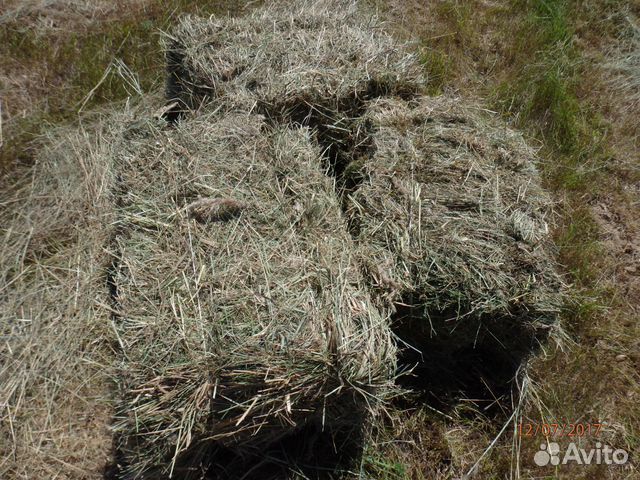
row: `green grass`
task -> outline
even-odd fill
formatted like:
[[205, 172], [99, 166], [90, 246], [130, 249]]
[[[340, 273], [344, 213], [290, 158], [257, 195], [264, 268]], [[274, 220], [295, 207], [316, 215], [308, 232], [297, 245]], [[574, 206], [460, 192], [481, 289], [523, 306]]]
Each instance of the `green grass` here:
[[598, 239], [599, 230], [589, 210], [584, 207], [575, 206], [571, 210], [570, 220], [556, 239], [561, 259], [567, 267], [575, 284], [582, 286], [589, 286], [596, 280], [598, 269], [598, 259], [602, 254], [601, 248]]
[[406, 467], [400, 462], [391, 460], [379, 454], [379, 452], [371, 452], [364, 455], [362, 468], [370, 478], [374, 478], [378, 480], [404, 480], [408, 478]]
[[541, 168], [548, 187], [563, 196], [562, 208], [563, 224], [556, 237], [561, 260], [566, 267], [572, 282], [579, 287], [589, 289], [595, 281], [600, 267], [599, 260], [602, 255], [599, 243], [599, 231], [590, 211], [584, 204], [586, 195], [593, 196], [602, 188], [612, 188], [609, 183], [600, 181], [610, 159], [610, 154], [606, 145], [607, 126], [588, 104], [583, 103], [577, 93], [584, 74], [581, 51], [575, 44], [573, 22], [578, 14], [575, 9], [579, 3], [566, 0], [513, 0], [512, 15], [521, 19], [511, 54], [513, 65], [508, 76], [497, 85], [492, 94], [494, 106], [505, 115], [515, 120], [518, 125], [539, 139], [543, 144]]
[[[226, 0], [199, 1], [195, 0], [154, 0], [138, 13], [125, 12], [121, 18], [97, 23], [87, 31], [44, 32], [16, 21], [4, 24], [0, 29], [0, 43], [3, 47], [3, 60], [0, 59], [0, 68], [7, 61], [36, 71], [48, 91], [41, 92], [41, 101], [30, 109], [27, 114], [4, 125], [4, 144], [0, 154], [0, 170], [18, 164], [29, 164], [32, 160], [31, 144], [48, 125], [71, 121], [77, 118], [79, 109], [87, 110], [109, 103], [123, 100], [135, 94], [132, 88], [113, 70], [103, 79], [111, 64], [118, 58], [134, 73], [143, 92], [161, 86], [164, 80], [164, 56], [160, 42], [161, 31], [168, 31], [178, 16], [185, 13], [218, 14], [237, 14], [247, 2]], [[87, 95], [95, 88], [86, 104]]]
[[567, 21], [568, 9], [566, 0], [516, 0], [511, 7], [515, 12], [525, 12], [513, 45], [512, 58], [516, 59], [515, 74], [510, 76], [501, 83], [493, 96], [497, 108], [504, 113], [517, 116], [520, 126], [533, 128], [534, 132], [544, 140], [546, 145], [553, 149], [556, 153], [571, 154], [578, 146], [581, 125], [579, 103], [575, 95], [575, 87], [578, 73], [577, 64], [578, 53], [572, 42], [573, 33]]
[[471, 20], [473, 12], [472, 6], [469, 1], [451, 0], [446, 1], [435, 4], [435, 8], [436, 14], [447, 22], [456, 42], [461, 45], [469, 44], [474, 38], [474, 32]]
[[[571, 301], [564, 316], [565, 328], [577, 343], [568, 354], [557, 353], [541, 363], [534, 372], [544, 389], [542, 400], [555, 415], [563, 415], [570, 420], [582, 416], [603, 413], [630, 427], [635, 413], [625, 408], [603, 412], [601, 405], [623, 404], [626, 398], [616, 398], [618, 389], [628, 388], [621, 377], [611, 376], [612, 371], [622, 368], [610, 358], [594, 357], [594, 344], [617, 344], [623, 352], [628, 347], [626, 338], [632, 338], [631, 329], [623, 327], [621, 320], [627, 307], [623, 302], [617, 287], [606, 278], [613, 259], [601, 242], [601, 230], [589, 205], [594, 199], [618, 195], [619, 179], [614, 164], [609, 135], [611, 128], [598, 112], [593, 102], [592, 71], [580, 44], [576, 42], [578, 27], [588, 31], [588, 35], [601, 41], [614, 30], [611, 19], [600, 13], [620, 7], [621, 2], [603, 2], [599, 6], [583, 1], [555, 0], [514, 0], [511, 15], [520, 19], [510, 55], [512, 63], [507, 74], [493, 90], [492, 97], [497, 109], [541, 142], [542, 147], [540, 165], [547, 187], [555, 193], [562, 222], [555, 235], [560, 261], [565, 267], [568, 280], [574, 287]], [[585, 479], [601, 473], [585, 470]], [[559, 374], [563, 377], [550, 380], [549, 375]], [[626, 448], [633, 448], [632, 440], [627, 439]], [[587, 378], [589, 387], [581, 385]]]
[[452, 67], [451, 60], [447, 54], [440, 49], [423, 46], [420, 55], [420, 60], [424, 67], [427, 80], [427, 93], [430, 95], [438, 95], [444, 93], [444, 88], [448, 83]]
[[[0, 165], [6, 165], [31, 162], [31, 143], [49, 125], [74, 119], [86, 95], [98, 84], [113, 60], [119, 58], [138, 74], [142, 88], [147, 90], [160, 80], [162, 65], [156, 32], [151, 21], [139, 23], [133, 19], [121, 23], [116, 21], [103, 30], [86, 34], [71, 32], [61, 43], [43, 41], [39, 33], [31, 30], [19, 31], [15, 25], [4, 28], [0, 33], [0, 42], [7, 46], [7, 51], [24, 65], [44, 66], [44, 82], [50, 90], [45, 99], [25, 116], [12, 120], [7, 131], [6, 143], [0, 155]], [[89, 109], [105, 103], [125, 99], [132, 94], [120, 77], [108, 74], [84, 107]]]

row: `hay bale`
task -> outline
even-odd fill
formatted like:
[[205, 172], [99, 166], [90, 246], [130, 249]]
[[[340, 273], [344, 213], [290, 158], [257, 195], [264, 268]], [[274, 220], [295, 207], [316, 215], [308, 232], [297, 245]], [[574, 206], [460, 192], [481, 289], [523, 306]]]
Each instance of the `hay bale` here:
[[[3, 444], [0, 476], [52, 477], [59, 462], [70, 479], [96, 476], [108, 453], [111, 396], [118, 396], [116, 423], [119, 456], [125, 478], [199, 477], [220, 446], [245, 461], [310, 424], [336, 434], [357, 430], [392, 390], [396, 352], [388, 326], [387, 311], [408, 307], [414, 320], [492, 318], [535, 327], [554, 323], [562, 298], [546, 233], [550, 201], [540, 187], [531, 151], [518, 135], [487, 120], [479, 111], [452, 98], [414, 98], [423, 83], [416, 60], [378, 29], [377, 21], [358, 15], [354, 2], [330, 1], [273, 4], [241, 19], [184, 19], [170, 39], [168, 95], [193, 108], [214, 99], [216, 106], [168, 127], [161, 119], [147, 115], [140, 121], [111, 120], [96, 135], [68, 134], [37, 171], [24, 210], [12, 209], [3, 225], [2, 291], [2, 354], [6, 359], [0, 372]], [[356, 158], [345, 171], [334, 171], [351, 190], [345, 199], [348, 230], [335, 186], [322, 169]], [[120, 393], [108, 392], [115, 364]], [[406, 337], [417, 331], [410, 323]], [[367, 282], [374, 284], [374, 301]]]
[[109, 370], [111, 362], [110, 347], [113, 338], [105, 273], [109, 258], [104, 249], [109, 239], [111, 210], [108, 195], [112, 178], [108, 161], [117, 145], [109, 141], [121, 118], [115, 115], [90, 135], [82, 129], [52, 133], [39, 152], [36, 165], [24, 179], [11, 178], [12, 190], [3, 192], [3, 206], [0, 210], [0, 407], [0, 478], [49, 478], [78, 479], [101, 478], [112, 453], [112, 437], [109, 428], [112, 418]]
[[[185, 121], [168, 130], [149, 129], [132, 139], [118, 157], [122, 194], [119, 212], [119, 266], [116, 278], [120, 321], [118, 330], [123, 349], [123, 401], [117, 429], [130, 476], [172, 474], [182, 479], [206, 467], [212, 449], [219, 444], [246, 455], [255, 454], [303, 426], [314, 423], [329, 431], [357, 429], [361, 421], [385, 394], [394, 373], [395, 352], [386, 323], [373, 306], [352, 257], [353, 245], [346, 230], [332, 183], [321, 171], [319, 149], [313, 146], [309, 130], [269, 129], [262, 117], [244, 114], [224, 115], [214, 114]], [[209, 204], [213, 198], [244, 205], [234, 214], [213, 222], [192, 218], [193, 205]]]
[[320, 116], [319, 121], [331, 124], [343, 117], [356, 115], [364, 99], [387, 94], [410, 95], [421, 89], [422, 81], [421, 67], [412, 54], [381, 29], [380, 22], [376, 17], [361, 14], [354, 0], [323, 0], [296, 2], [273, 2], [240, 18], [208, 18], [184, 17], [166, 41], [168, 68], [167, 93], [168, 99], [178, 99], [192, 109], [213, 99], [236, 108], [241, 103], [275, 119], [286, 118], [309, 123], [309, 116]]
[[446, 97], [427, 97], [411, 102], [383, 98], [372, 102], [361, 122], [370, 131], [372, 156], [358, 159], [348, 170], [359, 186], [347, 198], [348, 219], [360, 249], [360, 257], [383, 303], [412, 307], [423, 324], [435, 319], [451, 320], [442, 328], [451, 330], [464, 323], [473, 323], [470, 333], [472, 342], [477, 334], [477, 320], [496, 321], [498, 333], [511, 323], [543, 327], [555, 324], [562, 302], [561, 281], [557, 273], [549, 230], [551, 200], [541, 187], [535, 165], [535, 154], [520, 136], [463, 99]]

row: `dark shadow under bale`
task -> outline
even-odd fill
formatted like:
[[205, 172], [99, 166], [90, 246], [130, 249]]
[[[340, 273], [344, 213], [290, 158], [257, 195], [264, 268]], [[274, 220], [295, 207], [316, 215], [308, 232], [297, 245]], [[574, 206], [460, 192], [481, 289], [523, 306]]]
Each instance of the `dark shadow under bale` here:
[[291, 478], [306, 478], [312, 480], [320, 480], [336, 478], [352, 467], [362, 454], [362, 427], [335, 432], [323, 430], [320, 422], [314, 422], [303, 427], [265, 449], [250, 451], [238, 451], [228, 447], [213, 446], [209, 456], [203, 459], [203, 478], [209, 480], [271, 480]]
[[[363, 450], [364, 427], [366, 414], [355, 412], [351, 414], [362, 419], [342, 429], [331, 429], [323, 428], [321, 419], [310, 422], [270, 445], [259, 449], [222, 444], [204, 439], [194, 442], [194, 446], [182, 454], [176, 463], [171, 478], [201, 480], [279, 480], [291, 478], [305, 478], [311, 480], [328, 480], [337, 478], [355, 467], [361, 458]], [[113, 462], [105, 468], [104, 480], [128, 480], [132, 478], [128, 472], [126, 457], [119, 449], [113, 453]], [[170, 478], [161, 471], [148, 471], [144, 478], [152, 480], [162, 480]]]
[[518, 322], [511, 318], [489, 317], [473, 318], [457, 321], [456, 312], [431, 312], [423, 307], [403, 305], [398, 306], [392, 325], [399, 351], [397, 385], [411, 392], [412, 397], [417, 398], [439, 411], [446, 412], [461, 406], [469, 407], [463, 411], [476, 412], [488, 417], [509, 415], [512, 411], [514, 398], [518, 398], [517, 381], [523, 365], [547, 337], [548, 330], [535, 329], [525, 322]]

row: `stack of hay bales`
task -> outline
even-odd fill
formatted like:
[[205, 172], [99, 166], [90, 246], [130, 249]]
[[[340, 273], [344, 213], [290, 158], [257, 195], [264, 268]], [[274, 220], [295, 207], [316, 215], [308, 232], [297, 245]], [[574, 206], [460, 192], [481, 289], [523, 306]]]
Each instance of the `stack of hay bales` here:
[[135, 134], [117, 160], [122, 194], [118, 223], [119, 268], [116, 277], [120, 322], [118, 330], [122, 345], [125, 400], [117, 430], [122, 435], [121, 447], [132, 475], [171, 473], [181, 478], [204, 460], [213, 445], [226, 445], [253, 455], [306, 424], [313, 423], [329, 431], [358, 429], [362, 418], [386, 393], [394, 374], [395, 350], [386, 323], [374, 307], [352, 256], [354, 249], [343, 220], [331, 180], [322, 173], [320, 150], [312, 144], [308, 129], [269, 128], [262, 117], [253, 114], [210, 114], [183, 121], [172, 130], [149, 128]]
[[[121, 255], [118, 290], [127, 376], [124, 412], [130, 412], [119, 425], [132, 473], [194, 467], [213, 442], [249, 452], [259, 451], [301, 426], [319, 419], [338, 430], [367, 403], [366, 398], [383, 397], [395, 373], [387, 316], [399, 306], [411, 306], [414, 319], [427, 325], [431, 314], [457, 320], [490, 318], [532, 329], [553, 323], [559, 310], [558, 281], [545, 237], [549, 200], [539, 186], [531, 152], [520, 137], [453, 99], [419, 97], [423, 82], [417, 62], [390, 38], [356, 13], [354, 2], [306, 2], [293, 8], [271, 5], [241, 19], [184, 19], [173, 33], [168, 46], [169, 73], [168, 96], [195, 110], [168, 133], [148, 131], [119, 165], [123, 184]], [[351, 162], [344, 175], [359, 174], [356, 181], [342, 178], [344, 184], [359, 185], [342, 200], [322, 170], [341, 176], [338, 162]], [[364, 270], [376, 300], [373, 306], [358, 270]], [[348, 228], [341, 218], [341, 199], [346, 206]]]
[[469, 342], [478, 340], [478, 320], [493, 324], [495, 337], [508, 343], [507, 333], [512, 325], [545, 329], [555, 323], [562, 304], [561, 281], [557, 274], [553, 248], [548, 234], [551, 200], [542, 189], [534, 164], [536, 155], [519, 134], [507, 128], [479, 108], [459, 98], [445, 97], [425, 97], [409, 102], [398, 99], [381, 99], [370, 104], [362, 120], [369, 132], [373, 155], [355, 160], [347, 172], [356, 177], [357, 188], [347, 196], [347, 210], [351, 228], [360, 249], [360, 258], [383, 303], [413, 307], [412, 315], [431, 327], [436, 320], [445, 321], [449, 330], [471, 323]]
[[114, 340], [104, 275], [110, 259], [104, 248], [109, 241], [112, 212], [109, 196], [112, 179], [108, 161], [118, 147], [112, 140], [123, 117], [114, 116], [90, 134], [82, 129], [55, 132], [40, 150], [35, 167], [25, 178], [7, 178], [12, 184], [3, 193], [0, 211], [0, 374], [0, 478], [102, 478], [104, 466], [111, 456], [112, 440], [109, 428], [113, 414], [110, 389], [111, 344]]
[[321, 1], [273, 4], [238, 19], [183, 19], [168, 41], [168, 95], [193, 108], [211, 105], [221, 109], [247, 108], [262, 113], [271, 123], [311, 125], [326, 157], [325, 168], [350, 190], [365, 176], [365, 180], [347, 200], [348, 221], [358, 243], [366, 270], [386, 300], [378, 304], [384, 307], [407, 302], [448, 318], [509, 317], [522, 324], [550, 325], [555, 322], [561, 301], [552, 250], [547, 239], [550, 200], [542, 189], [534, 166], [535, 155], [521, 137], [458, 98], [420, 96], [425, 82], [417, 59], [382, 30], [375, 17], [365, 17], [353, 1]]
[[[13, 209], [3, 239], [2, 335], [11, 339], [0, 347], [7, 359], [0, 374], [3, 411], [2, 436], [9, 441], [10, 474], [33, 477], [48, 476], [58, 463], [88, 478], [110, 438], [97, 428], [94, 451], [77, 450], [79, 421], [91, 424], [90, 412], [103, 412], [109, 374], [118, 378], [119, 390], [109, 395], [115, 405], [118, 458], [124, 478], [199, 478], [217, 447], [249, 459], [309, 424], [330, 432], [356, 431], [392, 390], [396, 352], [389, 323], [390, 312], [409, 305], [416, 320], [427, 325], [432, 314], [456, 320], [494, 318], [535, 327], [554, 323], [559, 307], [559, 282], [546, 235], [549, 200], [539, 186], [531, 152], [520, 137], [454, 98], [420, 98], [423, 81], [417, 61], [380, 29], [375, 20], [358, 15], [354, 1], [324, 1], [272, 4], [240, 19], [183, 19], [168, 43], [168, 95], [193, 111], [170, 124], [149, 114], [110, 122], [107, 131], [63, 136], [62, 156], [52, 155], [44, 170], [37, 168], [24, 211]], [[35, 451], [39, 454], [37, 466], [27, 457]]]
[[[322, 140], [335, 131], [328, 143], [339, 143], [353, 116], [361, 112], [366, 99], [388, 93], [411, 94], [421, 88], [420, 70], [413, 58], [378, 29], [375, 20], [363, 20], [352, 1], [320, 1], [286, 6], [273, 4], [240, 19], [184, 19], [172, 35], [168, 50], [168, 95], [191, 107], [201, 107], [195, 116], [177, 123], [171, 134], [150, 129], [140, 138], [133, 137], [116, 166], [121, 176], [118, 296], [125, 369], [123, 416], [117, 427], [130, 472], [135, 476], [145, 472], [186, 473], [214, 444], [231, 446], [237, 452], [255, 453], [308, 423], [320, 423], [323, 430], [359, 429], [365, 410], [373, 410], [388, 391], [394, 375], [395, 352], [386, 320], [373, 305], [353, 258], [354, 246], [346, 228], [332, 181], [324, 175]], [[299, 129], [301, 125], [313, 125], [317, 130]]]

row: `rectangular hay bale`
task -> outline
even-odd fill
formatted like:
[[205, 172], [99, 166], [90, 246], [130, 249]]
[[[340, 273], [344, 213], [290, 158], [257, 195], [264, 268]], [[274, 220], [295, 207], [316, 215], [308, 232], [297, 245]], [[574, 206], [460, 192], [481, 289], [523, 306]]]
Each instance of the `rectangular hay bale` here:
[[372, 155], [358, 160], [346, 169], [356, 187], [348, 196], [347, 215], [361, 252], [360, 257], [381, 298], [391, 303], [409, 304], [426, 309], [425, 321], [431, 315], [457, 320], [491, 318], [543, 327], [555, 324], [562, 305], [562, 282], [559, 276], [548, 225], [551, 220], [551, 199], [541, 187], [535, 164], [535, 154], [522, 137], [463, 99], [444, 97], [425, 97], [408, 102], [397, 99], [382, 99], [372, 102], [362, 120], [369, 132]]
[[112, 346], [115, 341], [105, 276], [110, 256], [105, 252], [111, 233], [112, 210], [109, 195], [113, 179], [109, 161], [116, 145], [110, 141], [118, 135], [118, 127], [127, 115], [114, 115], [105, 121], [98, 121], [89, 132], [81, 128], [50, 132], [50, 138], [39, 147], [35, 165], [27, 173], [25, 178], [12, 178], [12, 188], [6, 192], [8, 200], [0, 213], [0, 401], [0, 479], [28, 478], [101, 479], [112, 454], [113, 440], [109, 427], [113, 419], [111, 378]]
[[167, 98], [180, 100], [191, 109], [213, 100], [215, 106], [254, 108], [272, 117], [288, 117], [300, 122], [310, 114], [334, 118], [330, 122], [341, 116], [354, 116], [362, 100], [386, 94], [411, 95], [420, 90], [423, 84], [422, 68], [413, 54], [382, 30], [380, 21], [376, 16], [362, 13], [362, 6], [351, 0], [322, 0], [297, 2], [272, 2], [239, 18], [208, 18], [184, 17], [166, 40], [168, 67]]
[[134, 135], [118, 157], [122, 193], [119, 210], [119, 265], [116, 279], [119, 307], [119, 337], [123, 347], [123, 401], [117, 429], [122, 438], [121, 447], [132, 475], [186, 472], [203, 461], [212, 444], [254, 452], [313, 422], [328, 430], [352, 429], [385, 395], [394, 375], [395, 351], [385, 319], [373, 307], [353, 258], [353, 245], [347, 233], [331, 180], [322, 173], [319, 150], [312, 146], [308, 129], [269, 128], [260, 115], [214, 113], [178, 123], [172, 130], [150, 126]]

